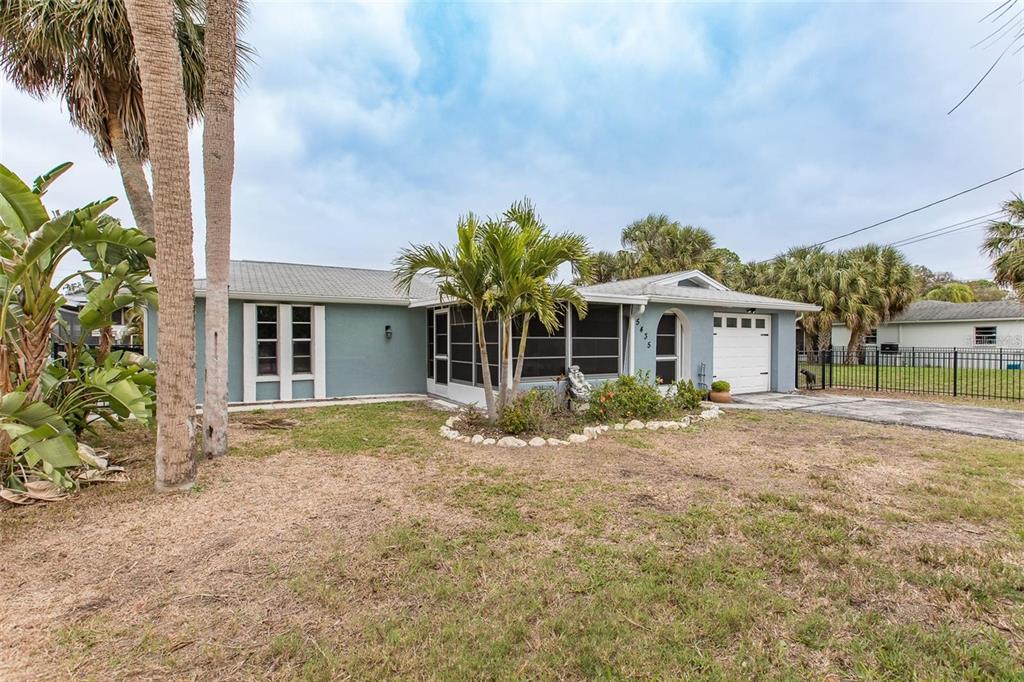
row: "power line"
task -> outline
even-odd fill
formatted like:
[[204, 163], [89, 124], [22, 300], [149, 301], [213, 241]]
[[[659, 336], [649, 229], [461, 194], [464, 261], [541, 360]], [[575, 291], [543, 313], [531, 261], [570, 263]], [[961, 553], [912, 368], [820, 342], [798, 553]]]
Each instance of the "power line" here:
[[[894, 221], [972, 192], [1010, 177], [1024, 170], [1024, 166], [1006, 174], [919, 207], [877, 222], [870, 225], [853, 230], [811, 245], [805, 248], [813, 249], [846, 237], [866, 231]], [[774, 257], [757, 262], [757, 264], [766, 263], [776, 258]]]
[[987, 219], [991, 218], [1004, 212], [1003, 210], [997, 210], [992, 212], [960, 221], [955, 223], [916, 234], [906, 236], [889, 243], [888, 246], [897, 246], [904, 242], [937, 233], [969, 223], [975, 223], [979, 221], [987, 222]]
[[963, 231], [986, 228], [989, 221], [982, 221], [966, 225], [958, 228], [952, 229], [939, 233], [908, 240], [904, 242], [894, 245], [899, 248], [936, 238], [952, 235]]

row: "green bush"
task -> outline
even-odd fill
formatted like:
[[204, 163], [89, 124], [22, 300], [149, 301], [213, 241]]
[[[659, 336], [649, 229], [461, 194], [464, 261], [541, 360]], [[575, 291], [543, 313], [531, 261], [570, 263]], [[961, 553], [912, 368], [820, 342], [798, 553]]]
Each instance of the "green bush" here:
[[711, 385], [711, 390], [714, 392], [730, 392], [731, 386], [729, 382], [723, 380], [714, 381]]
[[687, 409], [692, 410], [697, 408], [704, 397], [704, 392], [694, 386], [692, 380], [680, 380], [671, 388], [667, 399], [673, 408], [682, 410]]
[[519, 434], [527, 432], [540, 432], [553, 417], [556, 410], [553, 391], [535, 388], [515, 396], [512, 401], [504, 406], [499, 415], [497, 425], [505, 432], [511, 434]]
[[648, 372], [642, 372], [635, 375], [626, 375], [605, 383], [592, 393], [588, 411], [588, 418], [602, 422], [617, 419], [649, 419], [660, 415], [668, 409], [668, 404]]

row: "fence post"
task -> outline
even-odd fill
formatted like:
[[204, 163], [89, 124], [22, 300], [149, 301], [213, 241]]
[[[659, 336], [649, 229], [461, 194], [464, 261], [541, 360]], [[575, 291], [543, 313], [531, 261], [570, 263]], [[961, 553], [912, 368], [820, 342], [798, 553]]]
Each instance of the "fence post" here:
[[954, 397], [958, 395], [958, 354], [957, 349], [955, 346], [953, 349], [953, 395]]
[[876, 349], [875, 368], [876, 366], [875, 377], [875, 388], [876, 392], [879, 391], [880, 385], [880, 358], [881, 358], [879, 349]]
[[821, 362], [821, 388], [824, 390], [826, 387], [826, 357], [824, 352], [819, 350], [819, 354]]

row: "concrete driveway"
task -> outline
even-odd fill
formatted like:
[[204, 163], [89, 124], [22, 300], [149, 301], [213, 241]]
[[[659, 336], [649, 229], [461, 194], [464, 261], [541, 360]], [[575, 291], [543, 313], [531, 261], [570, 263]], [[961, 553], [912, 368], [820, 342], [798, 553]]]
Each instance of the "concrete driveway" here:
[[812, 393], [785, 394], [781, 393], [762, 393], [737, 396], [733, 408], [767, 410], [798, 410], [844, 418], [878, 423], [906, 425], [978, 436], [1024, 441], [1024, 411], [974, 407], [912, 400], [873, 398]]

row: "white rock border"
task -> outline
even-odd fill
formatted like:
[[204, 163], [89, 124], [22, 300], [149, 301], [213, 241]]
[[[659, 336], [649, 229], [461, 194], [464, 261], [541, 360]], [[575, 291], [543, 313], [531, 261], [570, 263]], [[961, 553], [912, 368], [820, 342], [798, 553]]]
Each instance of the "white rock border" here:
[[561, 446], [584, 443], [598, 438], [600, 434], [610, 430], [620, 431], [627, 430], [677, 430], [684, 429], [697, 422], [717, 419], [722, 412], [717, 404], [702, 402], [700, 415], [688, 416], [678, 420], [647, 421], [634, 420], [624, 423], [605, 424], [585, 427], [582, 433], [569, 435], [566, 440], [536, 436], [526, 441], [510, 435], [496, 439], [477, 434], [471, 436], [460, 433], [455, 427], [460, 420], [461, 416], [450, 416], [439, 430], [439, 434], [446, 439], [480, 446], [492, 446], [512, 448], [554, 446]]

